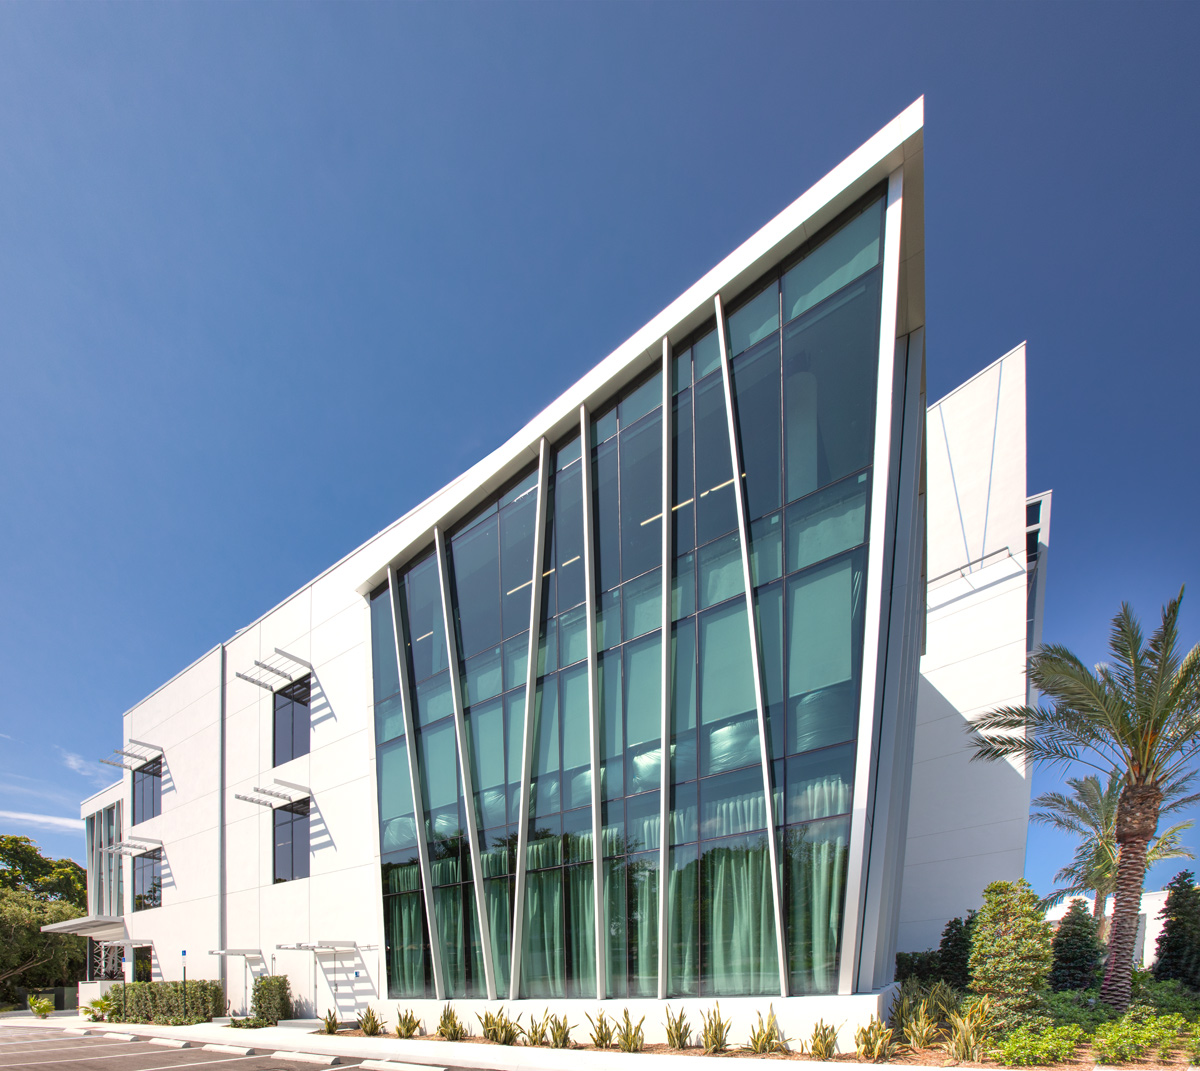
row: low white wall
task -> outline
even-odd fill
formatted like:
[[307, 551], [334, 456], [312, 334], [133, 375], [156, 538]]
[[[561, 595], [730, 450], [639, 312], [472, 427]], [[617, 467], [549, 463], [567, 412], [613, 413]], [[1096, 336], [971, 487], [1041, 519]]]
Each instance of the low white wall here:
[[596, 1018], [599, 1010], [620, 1020], [626, 1007], [635, 1023], [644, 1016], [643, 1028], [646, 1044], [666, 1043], [666, 1006], [674, 1014], [683, 1009], [692, 1028], [694, 1045], [699, 1042], [702, 1016], [719, 1004], [721, 1017], [731, 1022], [729, 1042], [731, 1049], [745, 1044], [761, 1013], [765, 1020], [770, 1006], [786, 1038], [792, 1043], [807, 1042], [818, 1020], [837, 1026], [840, 1052], [854, 1053], [854, 1031], [873, 1017], [886, 1018], [898, 987], [894, 985], [872, 994], [785, 997], [674, 998], [663, 1001], [645, 998], [598, 1000], [576, 999], [526, 999], [514, 1001], [489, 1001], [484, 999], [371, 1001], [371, 1005], [385, 1022], [389, 1032], [394, 1032], [398, 1009], [411, 1010], [422, 1021], [425, 1033], [434, 1033], [443, 1008], [451, 1004], [470, 1034], [480, 1035], [479, 1014], [503, 1008], [511, 1018], [521, 1017], [521, 1024], [527, 1026], [531, 1017], [539, 1018], [546, 1012], [565, 1016], [573, 1026], [572, 1040], [587, 1043], [593, 1027], [586, 1017]]

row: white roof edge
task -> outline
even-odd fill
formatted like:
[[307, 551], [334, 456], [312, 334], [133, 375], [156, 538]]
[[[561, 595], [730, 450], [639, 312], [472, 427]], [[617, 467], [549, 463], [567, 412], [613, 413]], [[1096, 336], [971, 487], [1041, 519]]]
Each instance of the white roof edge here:
[[[123, 789], [124, 779], [120, 778], [95, 792], [81, 801], [80, 805], [81, 811], [92, 801], [111, 793], [116, 789]], [[81, 812], [81, 818], [86, 816]], [[185, 668], [181, 673], [187, 671]]]
[[[860, 183], [864, 186], [847, 199], [850, 203], [922, 150], [923, 145], [913, 142], [924, 134], [924, 99], [922, 95], [734, 250], [502, 444], [410, 510], [346, 554], [223, 642], [228, 642], [259, 623], [357, 555], [427, 509], [433, 503], [463, 483], [475, 487], [474, 472], [493, 473], [501, 463], [518, 461], [523, 452], [529, 452], [528, 462], [536, 461], [536, 441], [551, 432], [633, 361], [659, 345], [664, 336], [682, 337], [708, 317], [708, 313], [689, 322], [689, 314], [719, 293], [729, 297], [753, 280], [745, 276], [760, 274], [767, 264], [754, 271], [758, 262], [775, 253], [785, 238], [794, 237], [796, 248], [850, 204], [840, 204], [825, 219], [818, 214]], [[213, 653], [218, 643], [125, 711], [127, 715]], [[358, 590], [368, 590], [377, 583], [366, 582]], [[805, 225], [815, 218], [812, 228]]]
[[1010, 358], [1019, 351], [1026, 349], [1028, 344], [1027, 340], [1023, 340], [1004, 354], [987, 365], [941, 397], [927, 406], [930, 410], [939, 405], [1006, 360]]

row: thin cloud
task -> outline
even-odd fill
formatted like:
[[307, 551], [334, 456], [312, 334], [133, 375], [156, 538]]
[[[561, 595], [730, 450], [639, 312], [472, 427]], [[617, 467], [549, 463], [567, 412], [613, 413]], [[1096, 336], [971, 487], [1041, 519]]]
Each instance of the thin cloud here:
[[61, 755], [63, 764], [72, 771], [90, 780], [98, 786], [105, 786], [115, 779], [100, 768], [100, 764], [93, 760], [89, 760], [78, 754], [56, 746]]
[[84, 827], [83, 820], [64, 817], [34, 813], [0, 810], [0, 821], [10, 822], [62, 832], [80, 832]]
[[9, 735], [4, 733], [0, 733], [0, 739], [9, 740], [9, 741], [13, 740], [13, 737]]

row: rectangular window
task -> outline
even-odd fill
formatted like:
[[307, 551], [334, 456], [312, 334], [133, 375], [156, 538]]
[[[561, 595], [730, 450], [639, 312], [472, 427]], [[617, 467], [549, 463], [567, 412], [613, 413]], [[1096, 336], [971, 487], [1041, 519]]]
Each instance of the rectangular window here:
[[139, 911], [161, 906], [162, 869], [162, 849], [157, 849], [151, 852], [133, 858], [133, 911]]
[[282, 806], [274, 810], [274, 883], [309, 877], [310, 870], [309, 861], [310, 842], [309, 823], [310, 801], [306, 798]]
[[133, 772], [133, 791], [132, 824], [136, 824], [157, 816], [161, 813], [162, 760], [158, 757]]
[[296, 758], [308, 754], [310, 749], [310, 710], [311, 678], [306, 676], [274, 694], [274, 767]]

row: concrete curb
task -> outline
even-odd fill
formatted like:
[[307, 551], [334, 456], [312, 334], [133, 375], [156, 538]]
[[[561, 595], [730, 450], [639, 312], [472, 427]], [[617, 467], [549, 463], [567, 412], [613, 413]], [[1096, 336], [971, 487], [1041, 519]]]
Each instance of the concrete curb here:
[[109, 1039], [125, 1041], [133, 1041], [138, 1040], [136, 1035], [129, 1033], [106, 1032], [99, 1036]]
[[187, 1040], [172, 1038], [164, 1038], [152, 1037], [147, 1039], [149, 1044], [179, 1049], [190, 1048], [192, 1043]]
[[257, 1050], [253, 1047], [222, 1044], [210, 1044], [202, 1045], [203, 1050], [207, 1051], [246, 1056], [255, 1055]]
[[308, 1063], [328, 1067], [342, 1063], [339, 1056], [281, 1050], [270, 1054], [270, 1059], [283, 1059]]

